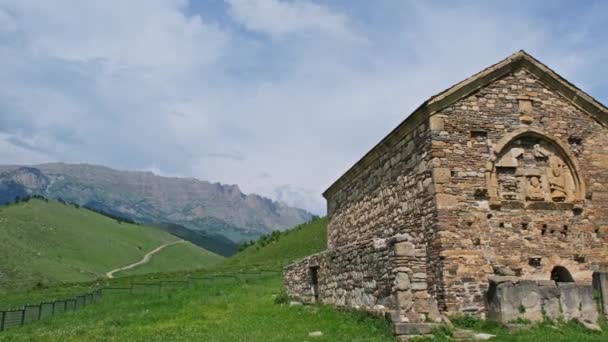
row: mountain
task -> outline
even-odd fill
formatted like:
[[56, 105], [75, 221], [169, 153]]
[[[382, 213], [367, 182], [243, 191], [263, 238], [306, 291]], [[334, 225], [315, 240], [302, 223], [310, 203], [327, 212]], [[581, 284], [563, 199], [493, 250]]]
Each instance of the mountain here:
[[291, 207], [254, 194], [244, 195], [236, 185], [225, 185], [187, 178], [161, 177], [150, 172], [120, 171], [101, 166], [82, 164], [51, 163], [32, 166], [0, 166], [0, 203], [6, 203], [18, 196], [38, 194], [49, 198], [61, 199], [144, 223], [159, 223], [168, 222], [181, 225], [187, 228], [225, 236], [236, 242], [249, 240], [266, 233], [277, 230], [284, 230], [309, 220], [313, 216], [304, 210]]
[[155, 225], [155, 226], [175, 236], [192, 243], [200, 247], [217, 254], [226, 257], [234, 255], [239, 250], [239, 245], [224, 236], [211, 234], [203, 231], [192, 230], [177, 224], [167, 223]]
[[[123, 223], [86, 209], [53, 201], [37, 199], [27, 201], [0, 207], [0, 292], [7, 289], [16, 288], [26, 289], [40, 285], [49, 285], [66, 282], [81, 282], [104, 278], [106, 272], [140, 261], [145, 254], [164, 244], [179, 241], [175, 236], [155, 227]], [[167, 247], [153, 256], [145, 268], [151, 272], [166, 272], [197, 269], [210, 266], [224, 260], [220, 256], [189, 243], [179, 243]], [[120, 272], [114, 276], [121, 276]]]

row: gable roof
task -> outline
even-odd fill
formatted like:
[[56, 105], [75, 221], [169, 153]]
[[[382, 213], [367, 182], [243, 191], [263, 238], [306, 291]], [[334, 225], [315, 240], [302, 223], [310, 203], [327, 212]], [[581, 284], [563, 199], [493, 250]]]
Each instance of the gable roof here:
[[601, 124], [608, 126], [608, 108], [581, 90], [523, 50], [520, 50], [498, 63], [489, 67], [440, 93], [427, 100], [367, 153], [326, 190], [322, 195], [326, 198], [354, 178], [382, 154], [401, 140], [432, 115], [459, 100], [497, 80], [520, 69], [524, 69], [538, 78], [541, 83], [560, 94], [577, 107], [593, 116]]

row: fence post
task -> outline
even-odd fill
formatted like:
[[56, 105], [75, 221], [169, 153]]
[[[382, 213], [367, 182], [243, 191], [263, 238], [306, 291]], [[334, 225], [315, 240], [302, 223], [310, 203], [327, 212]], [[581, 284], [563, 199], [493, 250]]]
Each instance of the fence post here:
[[22, 312], [20, 325], [23, 326], [25, 323], [25, 314], [26, 312], [25, 307], [23, 307]]
[[39, 303], [38, 306], [38, 320], [41, 320], [42, 318], [42, 303]]
[[56, 314], [55, 313], [55, 300], [54, 300], [51, 302], [52, 306], [52, 315]]
[[2, 311], [0, 324], [0, 331], [4, 331], [5, 321], [6, 311]]
[[63, 301], [64, 305], [64, 310], [62, 311], [67, 312], [67, 299]]

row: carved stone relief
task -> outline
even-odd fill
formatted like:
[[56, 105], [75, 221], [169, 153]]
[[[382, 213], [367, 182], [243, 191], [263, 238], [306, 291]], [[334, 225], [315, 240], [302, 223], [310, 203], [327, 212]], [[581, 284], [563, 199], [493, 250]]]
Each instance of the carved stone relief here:
[[520, 136], [507, 144], [499, 153], [490, 176], [490, 187], [494, 200], [505, 201], [516, 201], [535, 202], [539, 201], [552, 202], [572, 202], [576, 200], [577, 191], [574, 171], [568, 166], [566, 157], [555, 145], [539, 136]]

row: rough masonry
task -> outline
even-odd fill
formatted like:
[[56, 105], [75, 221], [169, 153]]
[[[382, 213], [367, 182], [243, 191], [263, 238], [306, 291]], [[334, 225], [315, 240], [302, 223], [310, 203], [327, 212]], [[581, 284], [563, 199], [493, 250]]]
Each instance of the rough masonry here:
[[285, 271], [285, 283], [289, 294], [302, 300], [370, 311], [390, 316], [401, 335], [424, 333], [421, 323], [441, 322], [443, 315], [472, 314], [484, 317], [488, 314], [490, 279], [495, 276], [507, 276], [529, 281], [540, 281], [548, 288], [564, 289], [556, 283], [570, 283], [574, 286], [591, 286], [593, 273], [608, 269], [608, 109], [525, 52], [520, 52], [429, 99], [333, 184], [324, 194], [328, 204], [328, 250], [288, 266]]

